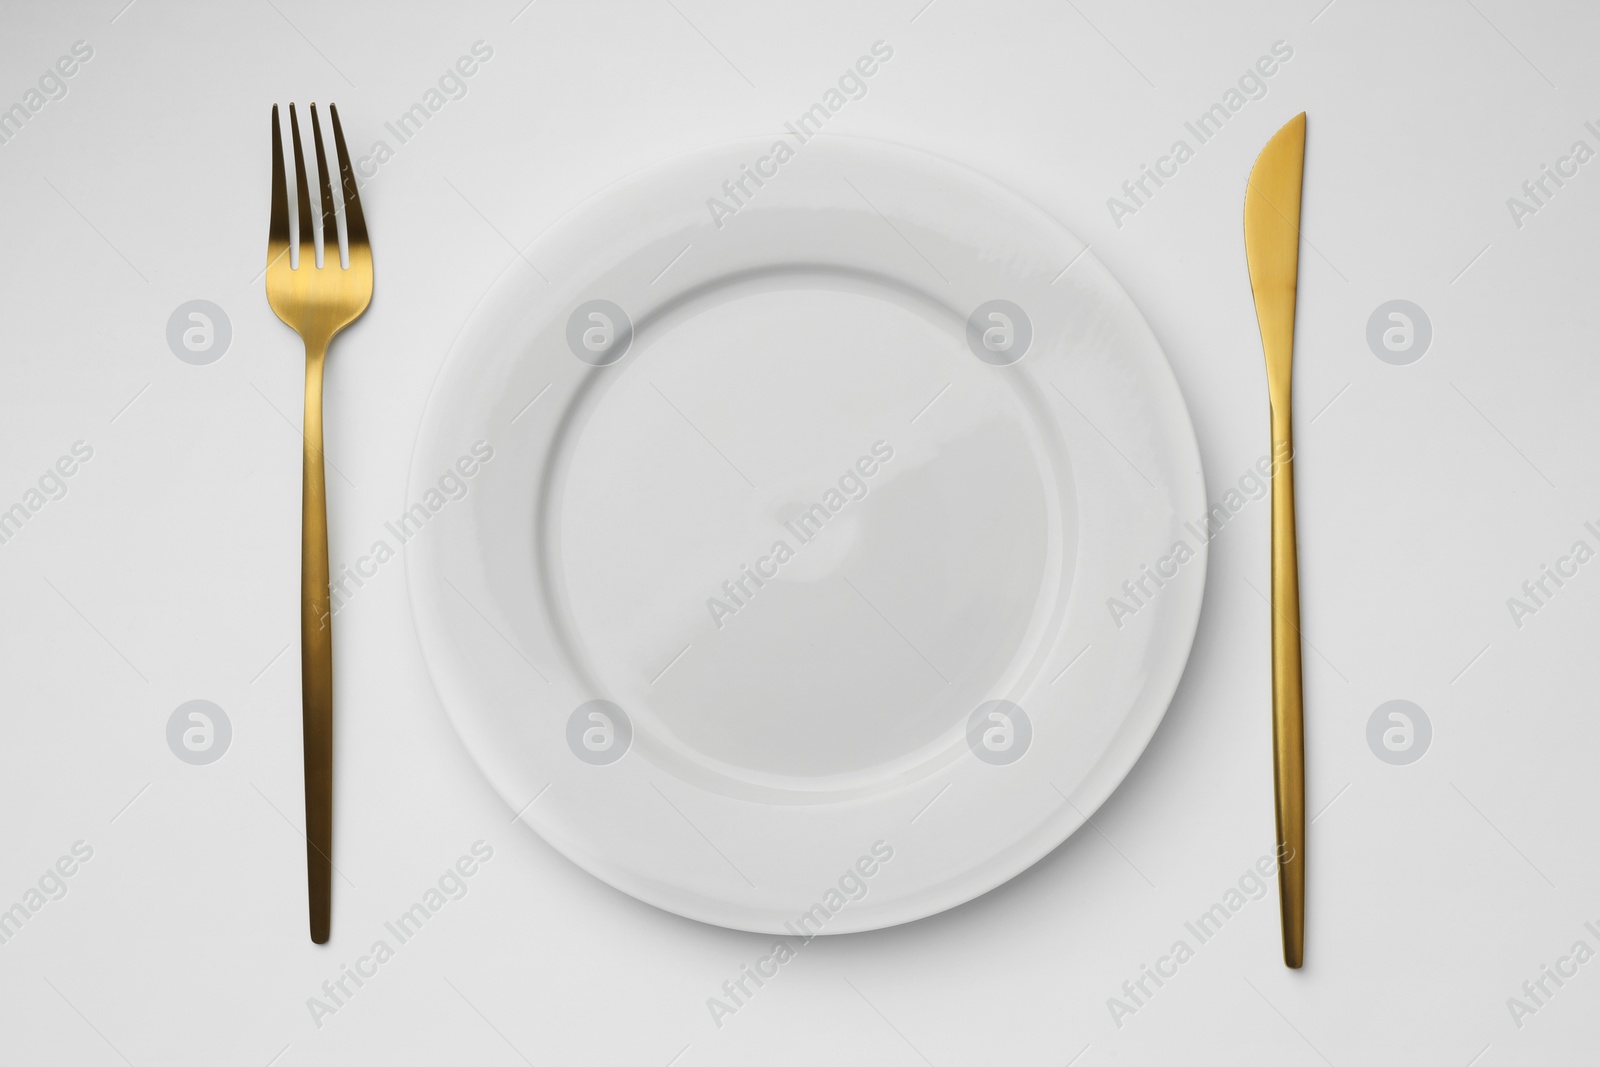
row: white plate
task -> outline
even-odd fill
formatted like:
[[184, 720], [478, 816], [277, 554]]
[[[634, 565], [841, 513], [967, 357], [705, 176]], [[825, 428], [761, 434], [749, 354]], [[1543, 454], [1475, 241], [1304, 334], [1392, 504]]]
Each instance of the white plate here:
[[746, 930], [838, 933], [902, 923], [961, 903], [1018, 874], [1074, 831], [1129, 771], [1162, 717], [1188, 656], [1204, 586], [1205, 546], [1183, 523], [1205, 512], [1199, 459], [1186, 409], [1156, 340], [1124, 292], [1079, 241], [1027, 200], [954, 163], [874, 142], [817, 136], [779, 163], [767, 141], [727, 145], [659, 167], [606, 191], [555, 226], [508, 269], [466, 325], [434, 388], [412, 466], [408, 566], [414, 616], [431, 676], [469, 750], [513, 810], [567, 856], [616, 888], [687, 917]]

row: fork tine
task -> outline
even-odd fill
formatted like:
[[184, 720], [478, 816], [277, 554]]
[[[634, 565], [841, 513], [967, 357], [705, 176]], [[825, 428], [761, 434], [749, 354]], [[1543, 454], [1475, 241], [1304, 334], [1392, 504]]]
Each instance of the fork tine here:
[[274, 103], [272, 110], [271, 134], [272, 138], [272, 173], [269, 233], [269, 266], [288, 251], [290, 236], [286, 182], [278, 108]]
[[299, 248], [297, 269], [315, 268], [315, 258], [313, 230], [305, 163], [295, 107], [291, 101], [289, 109], [296, 176], [296, 201], [299, 238]]
[[348, 154], [336, 105], [329, 104], [336, 150], [340, 168], [342, 197], [346, 220], [347, 240], [352, 249], [359, 243], [364, 249], [369, 244], [357, 185]]
[[311, 103], [310, 108], [311, 122], [317, 163], [323, 236], [323, 264], [328, 267], [330, 255], [336, 266], [340, 259], [335, 203], [333, 199], [327, 162], [315, 104]]

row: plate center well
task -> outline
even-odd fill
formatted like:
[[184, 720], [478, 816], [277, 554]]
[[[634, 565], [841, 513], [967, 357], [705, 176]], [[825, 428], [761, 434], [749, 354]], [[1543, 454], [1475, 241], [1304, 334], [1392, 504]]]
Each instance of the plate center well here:
[[1064, 546], [1071, 542], [1071, 503], [1046, 457], [1051, 454], [1016, 371], [983, 364], [969, 350], [957, 315], [880, 280], [841, 272], [799, 271], [731, 279], [640, 325], [632, 351], [607, 374], [602, 393], [563, 441], [567, 477], [540, 530], [565, 584], [564, 619], [588, 675], [633, 718], [639, 750], [684, 758], [716, 773], [804, 788], [828, 788], [898, 773], [954, 744], [970, 711], [1015, 680], [1051, 607], [1065, 594]]

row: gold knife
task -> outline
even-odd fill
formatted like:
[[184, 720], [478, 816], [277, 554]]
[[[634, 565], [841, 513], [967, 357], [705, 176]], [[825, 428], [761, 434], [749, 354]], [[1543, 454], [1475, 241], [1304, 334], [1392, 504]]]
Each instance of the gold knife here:
[[1303, 964], [1305, 905], [1305, 843], [1303, 705], [1291, 414], [1291, 382], [1306, 119], [1303, 111], [1280, 129], [1260, 153], [1248, 179], [1244, 211], [1246, 257], [1266, 362], [1273, 452], [1271, 556], [1273, 748], [1281, 920], [1285, 965], [1297, 969]]

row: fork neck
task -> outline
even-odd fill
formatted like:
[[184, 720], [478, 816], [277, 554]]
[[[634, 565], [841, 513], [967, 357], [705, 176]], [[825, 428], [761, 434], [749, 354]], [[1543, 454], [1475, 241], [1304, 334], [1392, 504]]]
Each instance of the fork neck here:
[[309, 372], [311, 366], [315, 364], [319, 372], [325, 360], [327, 351], [331, 341], [331, 337], [321, 337], [312, 335], [303, 337], [305, 353]]

